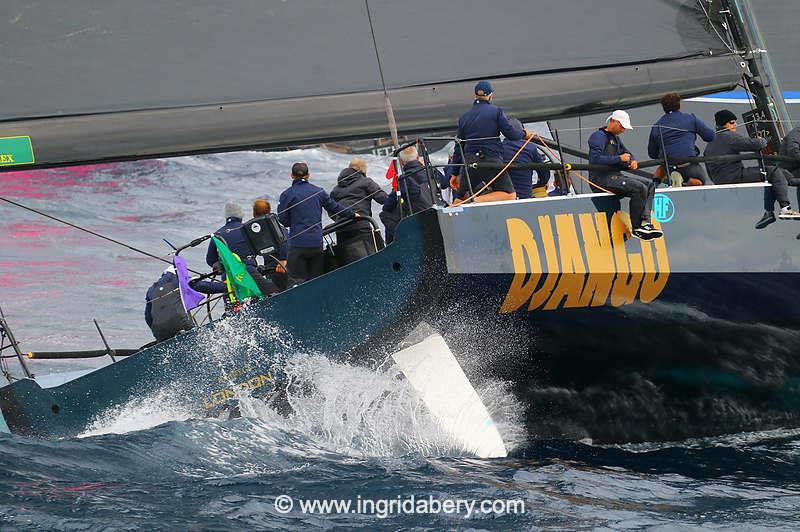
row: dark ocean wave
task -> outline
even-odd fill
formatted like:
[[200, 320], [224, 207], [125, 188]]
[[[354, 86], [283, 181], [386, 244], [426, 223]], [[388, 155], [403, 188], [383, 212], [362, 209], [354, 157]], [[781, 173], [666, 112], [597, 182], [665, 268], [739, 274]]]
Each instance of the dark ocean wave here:
[[[536, 400], [557, 424], [559, 407], [585, 414], [586, 425], [573, 427], [576, 438], [616, 429], [610, 421], [592, 417], [592, 405], [600, 401], [616, 404], [616, 420], [631, 429], [657, 418], [671, 426], [721, 422], [750, 414], [734, 405], [711, 401], [692, 420], [676, 419], [669, 408], [658, 409], [658, 391], [631, 380], [630, 385], [581, 394], [565, 389], [513, 390], [506, 383], [475, 381], [513, 452], [507, 459], [479, 460], [469, 456], [440, 432], [390, 374], [306, 358], [294, 369], [314, 379], [316, 394], [293, 397], [293, 416], [287, 419], [254, 402], [242, 404], [243, 419], [199, 419], [164, 397], [149, 398], [108, 413], [79, 439], [47, 441], [0, 434], [0, 528], [12, 530], [239, 530], [331, 527], [480, 529], [698, 527], [794, 527], [800, 515], [800, 432], [784, 430], [689, 440], [676, 433], [674, 443], [601, 446], [565, 440], [528, 441], [528, 435], [549, 436], [536, 411], [521, 413], [520, 401]], [[294, 160], [308, 160], [315, 180], [329, 190], [349, 157], [316, 150], [276, 153], [244, 153], [128, 163], [90, 168], [76, 175], [73, 169], [2, 175], [0, 193], [150, 251], [167, 253], [162, 237], [179, 245], [222, 224], [224, 200], [235, 199], [245, 204], [262, 195], [274, 201], [288, 182], [288, 169]], [[142, 315], [145, 289], [159, 276], [163, 265], [20, 211], [4, 210], [0, 242], [3, 252], [0, 285], [3, 307], [26, 350], [98, 348], [101, 344], [90, 318], [97, 317], [114, 347], [134, 347], [150, 340]], [[391, 501], [410, 498], [523, 500], [526, 513], [458, 514], [342, 513], [338, 514], [280, 513], [274, 504], [280, 495], [302, 498]], [[454, 348], [469, 375], [480, 374], [481, 364], [492, 363], [517, 371], [501, 345], [471, 357], [477, 324], [450, 324]], [[67, 371], [98, 363], [31, 362], [34, 372]], [[370, 173], [384, 186], [385, 158], [369, 157]], [[744, 355], [738, 367], [744, 372], [751, 365]], [[186, 257], [202, 264], [201, 253]], [[553, 434], [565, 434], [564, 427], [554, 426]]]
[[[378, 527], [424, 527], [515, 529], [545, 526], [565, 529], [602, 527], [623, 528], [660, 525], [695, 526], [790, 526], [799, 516], [800, 487], [797, 473], [800, 460], [800, 436], [795, 432], [772, 432], [676, 443], [651, 448], [632, 446], [598, 447], [578, 442], [542, 441], [522, 446], [508, 459], [484, 460], [455, 456], [444, 457], [413, 452], [388, 456], [346, 455], [326, 447], [316, 437], [275, 427], [263, 419], [242, 419], [223, 421], [201, 420], [172, 421], [146, 430], [60, 441], [29, 440], [15, 436], [0, 436], [1, 518], [8, 527], [32, 529], [204, 529], [326, 528], [332, 525]], [[275, 501], [282, 494], [296, 499], [389, 500], [426, 497], [524, 501], [526, 513], [485, 516], [419, 515], [331, 514], [326, 516], [276, 512]]]

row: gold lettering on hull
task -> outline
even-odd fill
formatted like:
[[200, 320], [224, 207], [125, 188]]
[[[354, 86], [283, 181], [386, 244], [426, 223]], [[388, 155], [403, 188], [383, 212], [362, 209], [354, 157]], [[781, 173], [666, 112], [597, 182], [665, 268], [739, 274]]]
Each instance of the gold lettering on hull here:
[[[500, 313], [510, 313], [527, 305], [528, 311], [594, 307], [611, 304], [616, 307], [633, 303], [638, 300], [645, 303], [653, 302], [667, 285], [670, 269], [665, 237], [649, 241], [628, 239], [627, 244], [635, 249], [629, 250], [625, 240], [630, 236], [630, 223], [627, 213], [618, 210], [609, 220], [605, 213], [560, 214], [553, 216], [538, 216], [536, 233], [523, 219], [511, 218], [506, 221], [514, 271], [513, 279], [500, 309]], [[653, 225], [660, 228], [659, 222], [653, 221]]]
[[215, 391], [208, 397], [203, 399], [202, 404], [205, 409], [210, 409], [218, 405], [226, 402], [234, 398], [243, 391], [251, 392], [264, 386], [264, 385], [273, 381], [272, 375], [256, 375], [246, 381], [234, 384], [232, 389], [226, 389]]

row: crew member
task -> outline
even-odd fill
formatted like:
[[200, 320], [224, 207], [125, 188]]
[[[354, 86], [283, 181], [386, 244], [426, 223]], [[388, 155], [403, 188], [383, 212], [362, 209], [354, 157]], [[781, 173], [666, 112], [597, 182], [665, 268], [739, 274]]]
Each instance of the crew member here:
[[[384, 205], [388, 195], [376, 182], [367, 176], [367, 163], [363, 159], [353, 158], [347, 168], [343, 169], [339, 174], [336, 186], [330, 191], [330, 197], [335, 201], [348, 207], [363, 217], [372, 217], [372, 201]], [[341, 245], [358, 240], [365, 242], [368, 247], [358, 245], [348, 246], [348, 262], [355, 260], [376, 252], [373, 238], [364, 238], [371, 235], [373, 228], [369, 221], [363, 220], [352, 224], [341, 230], [337, 230], [337, 244]], [[336, 221], [344, 217], [336, 216]]]
[[[213, 234], [223, 240], [227, 246], [233, 253], [237, 254], [245, 265], [255, 267], [256, 262], [249, 245], [244, 234], [241, 230], [244, 212], [241, 206], [237, 203], [232, 201], [228, 201], [225, 206], [226, 223]], [[206, 261], [209, 266], [214, 267], [219, 261], [219, 257], [216, 245], [212, 240], [209, 244], [206, 257]]]
[[779, 155], [789, 157], [794, 160], [790, 162], [781, 162], [780, 166], [792, 173], [794, 179], [795, 178], [800, 179], [800, 127], [796, 127], [790, 131], [781, 143]]
[[289, 231], [288, 267], [293, 277], [300, 282], [312, 279], [323, 274], [325, 269], [323, 252], [322, 209], [326, 210], [331, 217], [338, 215], [346, 217], [354, 217], [359, 215], [350, 209], [342, 206], [332, 199], [325, 190], [310, 183], [310, 173], [306, 163], [298, 162], [293, 165], [291, 171], [292, 185], [281, 193], [279, 200], [278, 213], [279, 220]]
[[[242, 230], [243, 208], [237, 203], [229, 200], [225, 206], [226, 223], [213, 234], [220, 238], [232, 252], [238, 256], [264, 295], [276, 292], [276, 288], [270, 285], [258, 270], [256, 259]], [[197, 280], [190, 283], [194, 289], [203, 293], [227, 293], [227, 287], [222, 283], [211, 280]], [[223, 268], [220, 262], [216, 245], [211, 239], [207, 250], [206, 263], [218, 272], [222, 272]]]
[[[402, 168], [402, 174], [398, 177], [399, 193], [393, 193], [388, 196], [380, 216], [385, 228], [388, 244], [394, 239], [394, 230], [402, 218], [402, 211], [405, 210], [407, 214], [418, 213], [431, 207], [434, 203], [434, 193], [431, 189], [426, 169], [420, 160], [416, 146], [408, 146], [397, 155]], [[444, 181], [444, 176], [439, 170], [434, 170], [434, 178], [440, 186]]]
[[[501, 108], [491, 103], [493, 96], [493, 89], [489, 81], [480, 81], [474, 86], [475, 99], [472, 107], [459, 118], [455, 153], [453, 164], [492, 163], [503, 165], [503, 150], [500, 138], [501, 133], [508, 139], [513, 140], [528, 139], [531, 135], [527, 131], [512, 124]], [[512, 200], [517, 197], [509, 174], [504, 172], [494, 179], [500, 169], [483, 168], [464, 170], [462, 166], [460, 174], [451, 177], [451, 186], [458, 191], [454, 204], [458, 204], [470, 195], [470, 184], [472, 193], [476, 193], [486, 186], [485, 190], [474, 200], [478, 202]]]
[[[681, 101], [680, 96], [676, 93], [667, 93], [661, 99], [661, 104], [665, 114], [653, 125], [650, 133], [648, 145], [648, 154], [650, 158], [662, 160], [666, 157], [668, 163], [673, 166], [669, 161], [672, 157], [694, 157], [699, 155], [699, 150], [695, 144], [698, 134], [706, 143], [714, 140], [715, 132], [693, 114], [687, 114], [680, 111]], [[704, 168], [699, 163], [675, 164], [677, 172], [681, 174], [684, 185], [694, 186], [711, 184]], [[668, 177], [668, 172], [663, 165], [656, 170], [656, 176], [663, 179]]]
[[271, 205], [269, 201], [263, 198], [259, 198], [254, 201], [252, 208], [253, 218], [271, 213]]
[[178, 278], [174, 268], [171, 266], [164, 271], [157, 282], [149, 287], [146, 293], [145, 320], [153, 335], [157, 341], [162, 341], [170, 338], [183, 331], [191, 329], [194, 325], [191, 317], [184, 308], [179, 286]]
[[[290, 280], [286, 271], [288, 251], [288, 245], [285, 241], [280, 247], [274, 256], [264, 257], [264, 266], [259, 265], [259, 269], [266, 278], [270, 280], [275, 284], [280, 292], [286, 289]], [[271, 204], [266, 198], [259, 198], [254, 201], [252, 208], [254, 218], [271, 214]], [[286, 235], [286, 230], [279, 224], [280, 230]]]
[[[505, 138], [502, 143], [503, 151], [503, 159], [507, 164], [522, 147], [522, 150], [514, 160], [514, 164], [544, 163], [544, 160], [537, 147], [532, 143], [525, 144], [525, 140], [512, 140]], [[532, 197], [533, 183], [533, 169], [527, 169], [513, 168], [508, 171], [518, 199], [526, 199]], [[545, 187], [550, 179], [550, 170], [536, 170], [537, 176], [537, 187]], [[519, 120], [512, 118], [510, 120], [516, 129], [524, 129]]]
[[650, 216], [655, 189], [655, 181], [633, 175], [623, 175], [622, 170], [637, 170], [638, 163], [619, 138], [619, 135], [632, 128], [628, 113], [617, 109], [606, 120], [607, 125], [594, 132], [589, 138], [589, 163], [614, 167], [611, 171], [590, 170], [589, 177], [593, 183], [617, 195], [630, 198], [630, 214], [633, 233], [636, 237], [647, 240], [662, 237], [662, 232], [652, 226]]
[[[779, 155], [791, 158], [793, 161], [779, 161], [777, 166], [783, 170], [789, 186], [800, 187], [800, 131], [800, 126], [791, 130], [782, 141], [779, 148]], [[771, 210], [775, 203], [769, 200], [769, 206], [767, 210]], [[797, 192], [799, 207], [800, 205], [800, 188]], [[773, 216], [765, 225], [765, 226], [774, 221], [774, 213]], [[772, 200], [772, 190], [766, 190]]]
[[[728, 109], [715, 112], [715, 121], [718, 129], [715, 139], [707, 145], [703, 155], [708, 157], [734, 155], [744, 152], [757, 152], [765, 148], [769, 142], [762, 137], [752, 138], [737, 133], [737, 116]], [[756, 227], [761, 229], [775, 221], [774, 203], [777, 199], [780, 209], [778, 217], [784, 219], [799, 218], [800, 214], [791, 208], [788, 193], [788, 181], [784, 170], [774, 166], [765, 166], [766, 178], [772, 184], [772, 191], [765, 191], [765, 212], [761, 220], [757, 222]], [[707, 161], [706, 166], [712, 181], [717, 185], [743, 183], [764, 182], [765, 176], [759, 167], [745, 167], [741, 161], [727, 161], [723, 162]]]

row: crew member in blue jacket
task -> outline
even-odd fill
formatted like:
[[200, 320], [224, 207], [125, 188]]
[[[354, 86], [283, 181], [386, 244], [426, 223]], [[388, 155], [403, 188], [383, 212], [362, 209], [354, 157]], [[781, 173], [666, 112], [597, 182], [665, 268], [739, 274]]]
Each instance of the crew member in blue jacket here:
[[[217, 230], [214, 234], [223, 240], [227, 246], [233, 253], [237, 254], [244, 264], [249, 267], [257, 267], [257, 264], [243, 231], [241, 230], [244, 212], [241, 206], [233, 201], [228, 201], [225, 206], [225, 213], [226, 221], [224, 225]], [[206, 261], [209, 266], [214, 267], [219, 260], [217, 248], [213, 241], [210, 240], [206, 256]]]
[[[384, 225], [387, 245], [393, 241], [395, 229], [404, 215], [414, 214], [430, 208], [434, 203], [434, 193], [431, 189], [425, 166], [420, 162], [417, 147], [409, 146], [400, 152], [398, 156], [402, 169], [402, 173], [398, 178], [399, 191], [390, 193], [384, 203], [380, 217]], [[445, 179], [443, 174], [438, 170], [434, 170], [434, 178], [439, 186], [443, 186]]]
[[[533, 169], [527, 169], [513, 168], [508, 171], [518, 199], [526, 199], [532, 197], [533, 181]], [[544, 161], [536, 146], [529, 142], [522, 150], [515, 160], [513, 164], [543, 163]], [[524, 144], [525, 140], [511, 140], [507, 138], [502, 141], [503, 155], [503, 161], [507, 163], [511, 160]], [[537, 186], [546, 186], [550, 178], [550, 170], [537, 170]], [[509, 119], [516, 128], [523, 129], [522, 125], [516, 118]]]
[[[681, 101], [680, 96], [676, 93], [666, 93], [661, 100], [661, 105], [665, 113], [653, 126], [650, 133], [648, 145], [648, 154], [651, 159], [663, 159], [666, 152], [666, 162], [671, 166], [677, 166], [676, 170], [682, 175], [684, 185], [712, 185], [704, 167], [698, 163], [673, 165], [669, 158], [678, 157], [693, 157], [698, 156], [700, 152], [695, 144], [698, 134], [705, 142], [713, 142], [716, 132], [693, 114], [687, 114], [680, 111]], [[669, 174], [662, 165], [656, 172], [657, 177], [664, 178]]]
[[[225, 206], [226, 223], [213, 234], [223, 240], [229, 249], [239, 257], [264, 295], [268, 295], [277, 291], [269, 285], [264, 277], [258, 270], [256, 259], [242, 229], [244, 211], [238, 203], [229, 200]], [[190, 284], [194, 289], [204, 293], [227, 293], [227, 287], [221, 282], [203, 279], [197, 281], [193, 280]], [[219, 257], [216, 245], [212, 239], [209, 243], [206, 256], [206, 263], [220, 273], [223, 269], [219, 263]]]
[[632, 175], [623, 175], [622, 170], [637, 170], [638, 164], [618, 136], [632, 128], [628, 113], [617, 109], [606, 119], [607, 125], [594, 132], [589, 138], [589, 164], [610, 166], [614, 169], [607, 171], [594, 169], [589, 171], [589, 178], [591, 182], [614, 194], [630, 198], [630, 214], [634, 236], [646, 240], [661, 237], [663, 233], [651, 225], [650, 216], [656, 183], [652, 180]]
[[[472, 108], [460, 116], [456, 138], [458, 144], [455, 149], [453, 164], [492, 163], [503, 165], [503, 150], [500, 139], [501, 132], [507, 139], [514, 140], [527, 139], [530, 135], [524, 128], [514, 126], [501, 108], [491, 103], [493, 96], [493, 89], [489, 81], [480, 81], [474, 86], [475, 98]], [[456, 204], [468, 197], [471, 183], [472, 192], [476, 193], [494, 178], [499, 169], [471, 169], [466, 173], [462, 167], [460, 174], [451, 178], [451, 186], [458, 190]], [[514, 200], [516, 196], [513, 184], [507, 172], [503, 172], [497, 179], [492, 182], [481, 195], [475, 198], [475, 202]], [[468, 172], [469, 184], [465, 177]]]
[[306, 163], [298, 162], [293, 165], [291, 171], [292, 185], [280, 194], [278, 209], [279, 222], [289, 229], [288, 268], [293, 278], [301, 282], [312, 279], [324, 273], [323, 237], [322, 230], [322, 208], [326, 210], [331, 217], [338, 215], [346, 217], [357, 217], [358, 214], [334, 201], [325, 190], [310, 183], [310, 173]]

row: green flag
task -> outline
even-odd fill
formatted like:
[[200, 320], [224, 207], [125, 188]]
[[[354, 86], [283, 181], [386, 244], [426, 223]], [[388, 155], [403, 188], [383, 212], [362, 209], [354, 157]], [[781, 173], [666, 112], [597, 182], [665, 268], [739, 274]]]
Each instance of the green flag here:
[[227, 282], [232, 289], [237, 300], [242, 301], [247, 298], [252, 297], [263, 297], [263, 294], [239, 257], [231, 251], [223, 241], [217, 236], [212, 237], [217, 249], [220, 261], [224, 268], [226, 273]]

